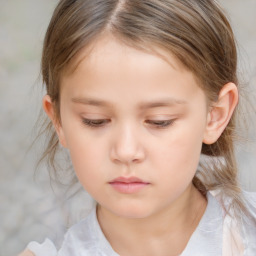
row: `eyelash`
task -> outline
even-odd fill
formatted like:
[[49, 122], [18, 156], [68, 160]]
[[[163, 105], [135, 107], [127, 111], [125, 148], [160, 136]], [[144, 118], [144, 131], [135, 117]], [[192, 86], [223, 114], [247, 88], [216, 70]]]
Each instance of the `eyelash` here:
[[[105, 124], [109, 122], [109, 120], [105, 119], [84, 119], [82, 120], [85, 125], [94, 128], [99, 128], [104, 126]], [[159, 129], [163, 129], [168, 127], [172, 125], [174, 123], [175, 119], [171, 119], [173, 120], [160, 120], [162, 121], [147, 120], [147, 123], [151, 124], [155, 126]]]
[[157, 127], [158, 128], [166, 128], [170, 126], [174, 123], [175, 119], [170, 119], [172, 120], [163, 120], [159, 121], [161, 120], [157, 121], [151, 120], [147, 120], [147, 123], [151, 124]]
[[106, 123], [109, 121], [105, 119], [83, 119], [83, 123], [86, 125], [90, 127], [94, 127], [96, 128], [101, 127]]

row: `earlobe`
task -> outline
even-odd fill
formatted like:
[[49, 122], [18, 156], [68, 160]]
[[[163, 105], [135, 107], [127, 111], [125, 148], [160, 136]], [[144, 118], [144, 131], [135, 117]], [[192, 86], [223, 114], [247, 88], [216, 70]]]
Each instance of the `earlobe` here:
[[57, 120], [54, 106], [52, 101], [49, 95], [45, 95], [42, 102], [43, 108], [46, 113], [51, 120], [54, 126], [54, 127], [59, 139], [59, 141], [63, 147], [67, 147], [65, 138], [63, 130], [61, 124], [59, 120]]
[[209, 111], [207, 118], [207, 123], [203, 141], [206, 144], [212, 144], [216, 142], [223, 132], [227, 126], [237, 105], [238, 101], [238, 93], [237, 86], [233, 83], [226, 83], [228, 84], [224, 85], [219, 94], [218, 101], [214, 103]]

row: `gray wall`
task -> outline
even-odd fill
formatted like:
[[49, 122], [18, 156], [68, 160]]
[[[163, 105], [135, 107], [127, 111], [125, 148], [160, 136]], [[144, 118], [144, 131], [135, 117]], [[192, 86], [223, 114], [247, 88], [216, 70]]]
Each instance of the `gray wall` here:
[[[86, 193], [80, 193], [80, 196], [71, 200], [63, 201], [65, 197], [65, 187], [57, 188], [53, 192], [50, 185], [46, 167], [42, 166], [34, 179], [35, 164], [38, 156], [35, 149], [28, 151], [34, 137], [33, 127], [41, 106], [41, 98], [43, 94], [38, 78], [41, 47], [44, 33], [57, 0], [0, 0], [0, 115], [0, 202], [0, 256], [14, 255], [19, 251], [31, 240], [43, 241], [46, 236], [56, 241], [61, 241], [63, 232], [66, 226], [71, 224], [85, 214], [82, 208], [89, 208], [89, 204], [83, 204], [83, 200], [88, 201], [89, 199]], [[251, 87], [251, 94], [256, 92], [256, 0], [224, 0], [223, 4], [230, 16], [239, 45], [240, 60], [240, 69], [246, 82], [247, 80]], [[256, 142], [238, 147], [237, 152], [239, 160], [241, 183], [246, 190], [256, 190]], [[255, 129], [250, 128], [249, 132], [252, 140], [256, 137]], [[40, 148], [40, 142], [35, 148]]]

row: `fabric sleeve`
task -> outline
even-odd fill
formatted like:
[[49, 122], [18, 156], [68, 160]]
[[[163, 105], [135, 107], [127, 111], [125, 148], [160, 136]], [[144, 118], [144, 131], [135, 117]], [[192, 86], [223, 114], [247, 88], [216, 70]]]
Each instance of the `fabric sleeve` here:
[[52, 241], [48, 239], [44, 239], [46, 240], [41, 244], [40, 244], [36, 242], [30, 242], [27, 247], [28, 250], [35, 254], [35, 256], [57, 256], [57, 251], [55, 246], [52, 242]]

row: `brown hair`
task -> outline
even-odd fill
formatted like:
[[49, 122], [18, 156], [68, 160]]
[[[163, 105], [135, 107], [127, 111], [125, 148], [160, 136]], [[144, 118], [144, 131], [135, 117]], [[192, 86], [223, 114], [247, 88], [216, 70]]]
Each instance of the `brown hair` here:
[[[51, 98], [56, 110], [56, 118], [60, 120], [59, 108], [60, 102], [60, 79], [64, 71], [71, 69], [75, 58], [82, 49], [89, 46], [104, 33], [110, 33], [116, 38], [124, 43], [140, 49], [160, 48], [172, 54], [193, 72], [211, 102], [215, 102], [221, 89], [227, 82], [232, 82], [238, 85], [237, 72], [237, 54], [234, 36], [230, 24], [215, 0], [92, 0], [61, 0], [54, 12], [46, 34], [43, 49], [41, 70], [47, 93]], [[208, 156], [206, 161], [201, 161], [196, 175], [193, 181], [194, 185], [204, 194], [209, 190], [220, 189], [221, 193], [232, 198], [234, 207], [245, 210], [237, 177], [237, 166], [234, 153], [235, 124], [236, 124], [237, 111], [235, 111], [228, 125], [217, 142], [211, 145], [202, 144], [202, 155]], [[52, 129], [52, 125], [48, 123], [47, 130], [51, 129], [48, 144], [43, 157], [48, 159], [49, 163], [54, 167], [56, 153], [59, 146], [57, 135]]]

